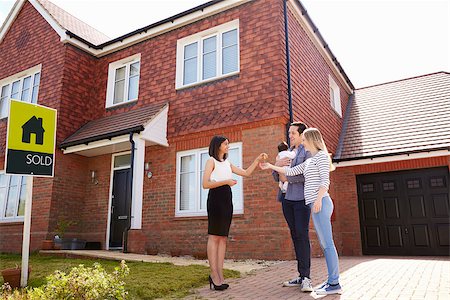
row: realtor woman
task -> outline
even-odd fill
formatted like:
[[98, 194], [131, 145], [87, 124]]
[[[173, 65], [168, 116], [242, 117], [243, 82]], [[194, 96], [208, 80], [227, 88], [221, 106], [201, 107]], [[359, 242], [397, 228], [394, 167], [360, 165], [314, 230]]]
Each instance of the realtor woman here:
[[235, 185], [237, 181], [231, 178], [233, 173], [237, 175], [246, 177], [250, 176], [257, 166], [261, 162], [267, 158], [267, 154], [261, 153], [247, 169], [243, 169], [233, 165], [227, 158], [229, 149], [229, 140], [223, 136], [214, 136], [210, 142], [209, 151], [210, 158], [207, 160], [203, 177], [203, 189], [209, 189], [207, 201], [208, 223], [208, 233], [207, 254], [211, 272], [209, 279], [211, 289], [219, 290], [223, 290], [227, 289], [229, 285], [224, 283], [223, 266], [225, 256], [227, 241], [233, 213], [232, 194], [231, 187]]

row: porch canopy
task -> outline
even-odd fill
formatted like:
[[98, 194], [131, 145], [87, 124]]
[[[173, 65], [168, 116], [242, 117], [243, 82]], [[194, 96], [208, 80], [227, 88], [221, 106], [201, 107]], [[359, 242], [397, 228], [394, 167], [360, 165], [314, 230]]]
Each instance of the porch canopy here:
[[167, 125], [168, 103], [154, 105], [149, 105], [145, 107], [128, 111], [120, 114], [109, 116], [94, 120], [87, 123], [62, 142], [60, 146], [64, 154], [74, 153], [84, 156], [89, 157], [129, 150], [130, 148], [130, 143], [129, 139], [130, 133], [134, 133], [134, 138], [145, 140], [145, 146], [157, 145], [168, 146], [167, 137]]

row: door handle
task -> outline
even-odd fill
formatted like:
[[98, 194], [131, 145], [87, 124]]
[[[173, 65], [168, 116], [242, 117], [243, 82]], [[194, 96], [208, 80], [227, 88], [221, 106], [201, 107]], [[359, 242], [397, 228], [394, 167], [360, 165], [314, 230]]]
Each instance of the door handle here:
[[408, 228], [406, 227], [404, 228], [405, 234], [409, 234]]

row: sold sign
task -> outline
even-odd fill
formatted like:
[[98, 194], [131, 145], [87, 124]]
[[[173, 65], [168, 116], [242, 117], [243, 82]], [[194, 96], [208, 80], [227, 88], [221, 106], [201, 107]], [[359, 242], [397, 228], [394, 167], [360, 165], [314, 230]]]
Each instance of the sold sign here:
[[7, 142], [6, 163], [6, 174], [14, 174], [38, 176], [48, 176], [53, 177], [54, 169], [54, 156], [56, 132], [56, 110], [50, 108], [35, 104], [28, 103], [16, 100], [11, 100], [8, 122]]

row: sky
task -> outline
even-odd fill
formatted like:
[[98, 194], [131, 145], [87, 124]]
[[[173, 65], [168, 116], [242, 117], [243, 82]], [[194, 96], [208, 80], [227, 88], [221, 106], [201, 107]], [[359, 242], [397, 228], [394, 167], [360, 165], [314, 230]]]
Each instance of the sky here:
[[[359, 88], [381, 83], [442, 71], [450, 72], [450, 0], [300, 0], [355, 87]], [[65, 10], [100, 31], [113, 38], [127, 33], [206, 2], [205, 0], [139, 0], [50, 0]], [[0, 0], [0, 25], [4, 21], [14, 3], [10, 0]]]

